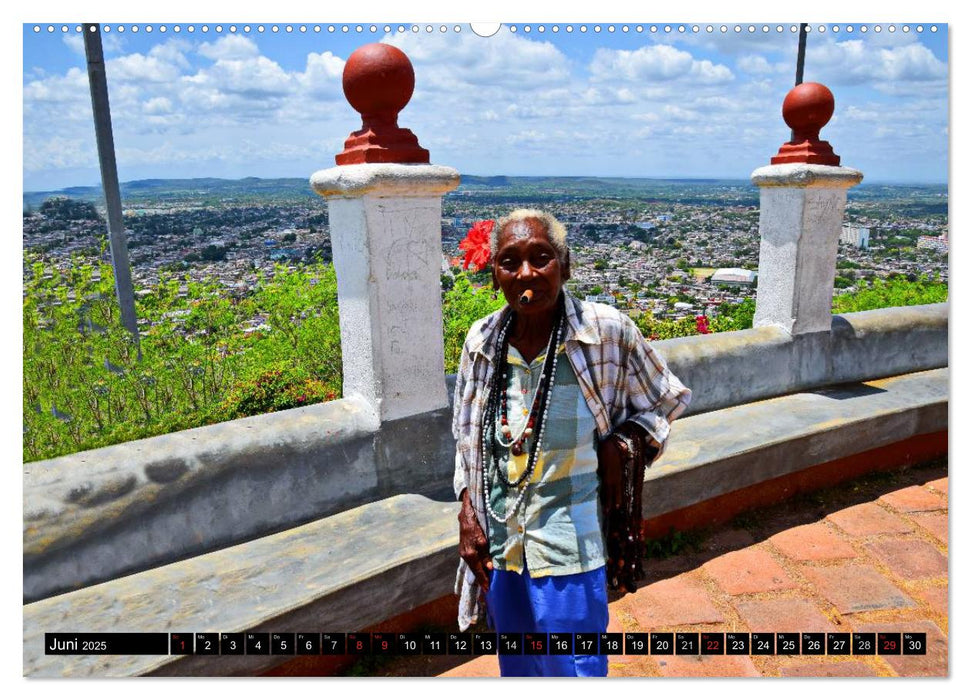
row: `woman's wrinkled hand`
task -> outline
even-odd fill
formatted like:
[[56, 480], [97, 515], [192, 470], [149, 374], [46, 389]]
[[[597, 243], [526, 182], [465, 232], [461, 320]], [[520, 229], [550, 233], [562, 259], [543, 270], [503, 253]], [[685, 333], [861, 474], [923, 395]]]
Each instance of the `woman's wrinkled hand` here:
[[462, 506], [458, 516], [460, 532], [459, 551], [460, 555], [473, 572], [477, 582], [484, 592], [489, 592], [489, 572], [494, 568], [489, 552], [488, 540], [479, 523], [469, 498], [467, 489], [462, 495]]

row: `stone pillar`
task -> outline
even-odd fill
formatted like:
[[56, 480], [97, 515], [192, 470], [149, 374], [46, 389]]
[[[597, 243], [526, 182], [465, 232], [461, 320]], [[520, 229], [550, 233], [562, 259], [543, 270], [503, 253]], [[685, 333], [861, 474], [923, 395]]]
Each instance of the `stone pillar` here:
[[842, 227], [847, 190], [862, 180], [862, 172], [839, 166], [840, 160], [827, 142], [819, 140], [819, 132], [833, 114], [834, 100], [831, 91], [817, 83], [802, 83], [789, 92], [783, 104], [783, 117], [794, 133], [793, 140], [782, 146], [770, 165], [754, 170], [751, 181], [760, 188], [760, 253], [754, 326], [778, 325], [793, 335], [831, 330], [832, 300], [838, 243]]
[[385, 44], [372, 44], [357, 50], [347, 61], [343, 77], [345, 96], [363, 117], [363, 128], [350, 135], [336, 167], [316, 172], [311, 178], [312, 188], [327, 200], [334, 262], [337, 275], [345, 396], [359, 395], [371, 402], [382, 422], [447, 407], [442, 340], [443, 334], [440, 283], [441, 259], [441, 196], [459, 185], [459, 173], [451, 168], [428, 164], [428, 154], [409, 130], [397, 127], [397, 115], [410, 99], [415, 79], [410, 62], [402, 51]]

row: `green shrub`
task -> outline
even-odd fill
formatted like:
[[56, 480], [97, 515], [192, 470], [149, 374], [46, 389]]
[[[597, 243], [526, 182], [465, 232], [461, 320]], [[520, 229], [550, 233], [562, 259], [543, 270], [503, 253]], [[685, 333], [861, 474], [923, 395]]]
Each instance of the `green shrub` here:
[[948, 298], [948, 284], [922, 276], [910, 282], [905, 276], [894, 276], [886, 280], [876, 279], [868, 283], [862, 283], [855, 292], [839, 295], [834, 299], [833, 308], [834, 313], [843, 313], [891, 307], [918, 305], [945, 302]]
[[219, 412], [227, 420], [304, 406], [337, 398], [336, 392], [319, 379], [307, 376], [303, 373], [290, 367], [281, 367], [260, 372], [255, 378], [237, 382], [220, 405]]
[[[61, 271], [28, 252], [23, 309], [23, 431], [24, 461], [31, 461], [231, 419], [336, 398], [340, 393], [342, 378], [335, 275], [331, 265], [313, 264], [290, 270], [280, 267], [259, 280], [253, 293], [236, 300], [214, 281], [195, 282], [169, 274], [136, 302], [136, 314], [144, 327], [138, 347], [119, 323], [110, 264], [92, 264], [78, 258]], [[260, 395], [261, 376], [284, 367], [274, 386], [278, 396]], [[255, 320], [263, 320], [262, 329], [250, 330]]]

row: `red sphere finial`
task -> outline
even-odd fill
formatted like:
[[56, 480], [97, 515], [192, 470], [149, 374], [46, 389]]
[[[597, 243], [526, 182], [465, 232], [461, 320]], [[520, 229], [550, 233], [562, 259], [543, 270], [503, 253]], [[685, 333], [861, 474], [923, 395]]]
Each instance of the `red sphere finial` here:
[[390, 44], [374, 43], [359, 48], [352, 53], [345, 65], [342, 82], [344, 94], [353, 108], [363, 115], [379, 115], [396, 120], [398, 114], [407, 104], [413, 94], [415, 79], [412, 64], [404, 52]]
[[397, 127], [398, 114], [408, 103], [414, 91], [415, 77], [412, 65], [406, 54], [396, 47], [382, 43], [373, 43], [361, 47], [354, 51], [346, 62], [343, 74], [343, 89], [348, 102], [362, 117], [362, 128], [352, 133], [345, 142], [345, 150], [336, 156], [337, 165], [365, 163], [429, 163], [429, 152], [419, 146], [417, 138], [410, 130]]
[[771, 159], [771, 164], [792, 163], [807, 163], [829, 165], [839, 165], [840, 160], [828, 142], [820, 140], [819, 135], [821, 129], [828, 123], [834, 112], [835, 100], [831, 91], [825, 86], [819, 83], [808, 82], [795, 86], [785, 97], [782, 108], [783, 118], [793, 132], [793, 139], [782, 146], [776, 156]]

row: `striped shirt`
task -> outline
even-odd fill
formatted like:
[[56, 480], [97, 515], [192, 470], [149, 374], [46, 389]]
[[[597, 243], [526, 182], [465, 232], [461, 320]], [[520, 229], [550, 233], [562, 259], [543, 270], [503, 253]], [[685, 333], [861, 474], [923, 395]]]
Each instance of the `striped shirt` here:
[[[520, 573], [526, 568], [531, 577], [574, 574], [592, 570], [605, 565], [605, 550], [601, 525], [595, 421], [582, 393], [574, 371], [565, 356], [565, 345], [561, 344], [540, 450], [524, 502], [511, 519], [503, 524], [490, 519], [490, 552], [495, 568]], [[519, 435], [527, 420], [528, 411], [538, 387], [546, 352], [527, 364], [515, 347], [510, 346], [508, 355], [507, 410], [509, 425], [514, 435]], [[514, 483], [525, 471], [533, 438], [525, 439], [523, 454], [516, 456], [508, 449], [501, 449], [499, 468]], [[512, 506], [520, 489], [506, 487], [493, 473], [490, 501], [493, 512], [503, 516]]]
[[[585, 401], [594, 419], [597, 439], [602, 439], [629, 419], [642, 426], [663, 451], [671, 422], [687, 408], [691, 394], [671, 372], [627, 316], [608, 306], [580, 301], [565, 292], [566, 301], [565, 351]], [[466, 488], [483, 532], [488, 533], [481, 440], [482, 420], [497, 353], [498, 332], [508, 306], [472, 324], [466, 339], [456, 379], [453, 420], [453, 434], [457, 442], [455, 470], [453, 484], [457, 498]], [[473, 574], [464, 560], [460, 560], [456, 578], [456, 593], [460, 595], [458, 618], [460, 629], [464, 630], [478, 619], [480, 591]]]

